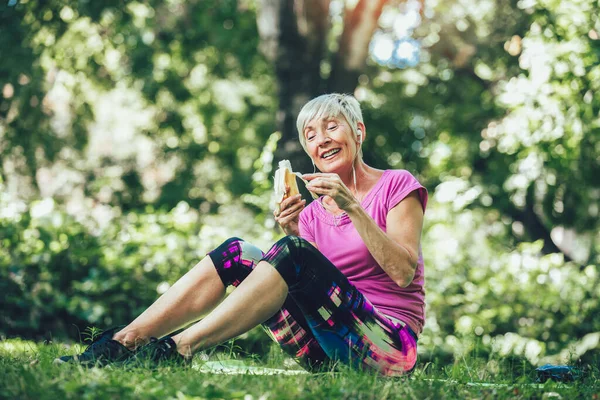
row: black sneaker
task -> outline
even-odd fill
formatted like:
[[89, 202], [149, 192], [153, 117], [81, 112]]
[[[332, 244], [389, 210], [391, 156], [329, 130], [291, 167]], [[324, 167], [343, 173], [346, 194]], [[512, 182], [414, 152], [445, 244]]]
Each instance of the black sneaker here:
[[112, 339], [114, 334], [124, 327], [120, 326], [105, 331], [100, 335], [94, 339], [92, 343], [81, 354], [73, 356], [63, 356], [54, 360], [54, 364], [73, 363], [78, 363], [88, 367], [96, 366], [105, 366], [111, 363], [124, 361], [131, 357], [134, 353], [118, 342]]
[[130, 366], [138, 366], [142, 367], [155, 366], [163, 366], [172, 365], [181, 366], [191, 364], [191, 358], [186, 358], [177, 351], [177, 346], [173, 339], [169, 336], [159, 339], [151, 338], [149, 343], [139, 348], [135, 355], [126, 361], [125, 365]]

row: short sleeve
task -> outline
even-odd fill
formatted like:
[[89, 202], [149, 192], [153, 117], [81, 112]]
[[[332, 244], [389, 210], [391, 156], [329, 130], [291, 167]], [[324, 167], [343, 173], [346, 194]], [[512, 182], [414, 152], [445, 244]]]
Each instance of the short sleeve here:
[[387, 192], [385, 197], [387, 210], [391, 210], [412, 192], [417, 190], [423, 209], [425, 212], [428, 198], [427, 190], [420, 183], [411, 173], [405, 170], [394, 170], [391, 178], [386, 188]]
[[300, 237], [314, 244], [316, 241], [314, 237], [313, 227], [311, 223], [314, 218], [311, 211], [309, 210], [309, 206], [300, 213], [299, 218], [299, 225]]

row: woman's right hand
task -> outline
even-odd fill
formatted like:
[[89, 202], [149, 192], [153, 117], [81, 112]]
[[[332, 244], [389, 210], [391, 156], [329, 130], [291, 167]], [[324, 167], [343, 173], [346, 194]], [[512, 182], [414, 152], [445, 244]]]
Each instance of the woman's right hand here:
[[300, 194], [297, 195], [289, 197], [280, 203], [279, 212], [275, 209], [274, 214], [276, 221], [287, 235], [299, 236], [300, 234], [298, 226], [299, 213], [305, 208], [306, 200], [302, 199]]

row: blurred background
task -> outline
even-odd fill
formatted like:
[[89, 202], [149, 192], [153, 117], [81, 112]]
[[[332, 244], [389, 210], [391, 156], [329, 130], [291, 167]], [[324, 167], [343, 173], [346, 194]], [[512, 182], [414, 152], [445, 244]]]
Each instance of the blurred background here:
[[[273, 165], [285, 157], [301, 172], [313, 172], [296, 139], [295, 118], [302, 104], [318, 94], [334, 91], [354, 94], [362, 104], [369, 136], [364, 146], [366, 162], [375, 167], [408, 169], [428, 188], [430, 196], [422, 242], [426, 268], [427, 324], [419, 343], [422, 359], [452, 361], [468, 356], [520, 358], [533, 364], [569, 360], [591, 360], [600, 350], [599, 219], [600, 189], [600, 23], [597, 0], [427, 0], [423, 3], [413, 0], [188, 0], [144, 1], [2, 0], [0, 11], [0, 336], [45, 340], [77, 339], [86, 326], [105, 327], [129, 322], [207, 253], [229, 236], [240, 236], [266, 250], [283, 234], [273, 223], [271, 203]], [[269, 339], [256, 330], [245, 336], [248, 351], [269, 352]]]

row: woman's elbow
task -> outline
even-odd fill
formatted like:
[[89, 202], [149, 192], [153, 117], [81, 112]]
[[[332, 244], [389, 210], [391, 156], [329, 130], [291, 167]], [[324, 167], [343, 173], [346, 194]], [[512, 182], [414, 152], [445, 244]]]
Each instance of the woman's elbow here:
[[417, 265], [416, 264], [412, 265], [412, 264], [396, 279], [394, 279], [394, 281], [399, 287], [404, 288], [408, 287], [412, 282], [414, 278], [416, 270]]

